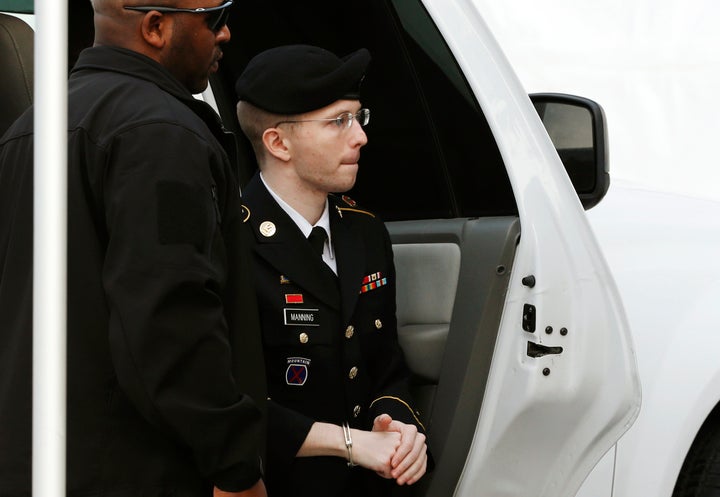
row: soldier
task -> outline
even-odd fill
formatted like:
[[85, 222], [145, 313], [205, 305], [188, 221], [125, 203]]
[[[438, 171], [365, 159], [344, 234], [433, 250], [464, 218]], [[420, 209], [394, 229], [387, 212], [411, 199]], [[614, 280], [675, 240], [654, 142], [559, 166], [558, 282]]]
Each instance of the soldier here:
[[269, 495], [318, 496], [381, 496], [405, 490], [426, 472], [428, 459], [424, 428], [408, 394], [409, 373], [397, 337], [394, 266], [392, 248], [388, 232], [381, 220], [346, 196], [336, 196], [354, 186], [361, 149], [368, 141], [362, 127], [369, 123], [370, 109], [361, 108], [358, 91], [371, 55], [363, 48], [341, 59], [324, 49], [301, 44], [272, 48], [254, 57], [236, 83], [239, 123], [254, 147], [260, 170], [243, 191], [246, 221], [254, 233], [255, 283], [259, 299], [269, 395], [268, 458], [266, 477]]

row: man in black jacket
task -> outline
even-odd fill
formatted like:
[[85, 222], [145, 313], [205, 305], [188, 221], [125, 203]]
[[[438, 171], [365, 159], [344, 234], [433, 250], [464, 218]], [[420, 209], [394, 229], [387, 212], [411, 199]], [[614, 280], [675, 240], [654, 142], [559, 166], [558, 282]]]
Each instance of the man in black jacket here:
[[[342, 59], [317, 46], [293, 45], [270, 49], [253, 58], [237, 82], [239, 120], [254, 149], [261, 170], [242, 191], [246, 219], [255, 234], [255, 280], [260, 306], [269, 396], [269, 416], [267, 482], [269, 495], [311, 497], [385, 496], [409, 489], [426, 471], [427, 457], [424, 428], [408, 392], [409, 373], [397, 338], [395, 278], [391, 241], [382, 221], [346, 196], [330, 194], [349, 190], [355, 181], [361, 149], [368, 141], [363, 129], [371, 113], [360, 105], [358, 88], [371, 57], [365, 48]], [[321, 234], [314, 249], [316, 233]]]
[[[231, 1], [186, 0], [182, 9], [147, 6], [147, 1], [94, 0], [96, 38], [94, 46], [82, 52], [69, 78], [68, 167], [68, 496], [198, 496], [233, 492], [239, 496], [266, 496], [261, 474], [261, 456], [264, 449], [264, 402], [266, 397], [256, 303], [249, 275], [248, 227], [242, 223], [239, 191], [236, 178], [234, 137], [224, 131], [213, 108], [191, 96], [204, 90], [222, 55], [221, 46], [231, 37], [226, 22]], [[0, 139], [0, 496], [30, 496], [31, 424], [33, 114], [30, 109]]]

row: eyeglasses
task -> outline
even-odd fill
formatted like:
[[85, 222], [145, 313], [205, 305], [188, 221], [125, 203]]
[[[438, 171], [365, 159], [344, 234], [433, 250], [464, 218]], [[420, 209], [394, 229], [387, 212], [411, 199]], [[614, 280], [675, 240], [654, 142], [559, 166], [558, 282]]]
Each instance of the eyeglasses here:
[[370, 117], [370, 109], [364, 108], [353, 114], [350, 112], [343, 113], [334, 118], [302, 120], [291, 120], [281, 121], [275, 124], [276, 127], [281, 124], [286, 123], [320, 122], [334, 122], [339, 129], [347, 129], [351, 127], [354, 120], [357, 120], [358, 124], [363, 127], [369, 123]]
[[163, 13], [173, 13], [180, 12], [200, 14], [206, 13], [210, 14], [206, 18], [207, 26], [214, 32], [219, 32], [227, 23], [230, 12], [228, 8], [233, 4], [234, 0], [229, 0], [222, 4], [214, 7], [202, 7], [193, 9], [185, 8], [178, 8], [166, 6], [124, 6], [124, 9], [143, 12], [157, 11]]

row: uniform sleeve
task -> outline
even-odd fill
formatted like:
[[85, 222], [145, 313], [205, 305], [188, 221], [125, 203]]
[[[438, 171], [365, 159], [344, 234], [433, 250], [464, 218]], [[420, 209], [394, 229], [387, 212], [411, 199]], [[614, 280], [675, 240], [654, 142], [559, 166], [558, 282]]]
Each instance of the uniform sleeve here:
[[271, 400], [268, 404], [268, 432], [267, 436], [268, 450], [268, 468], [279, 474], [287, 474], [295, 459], [297, 453], [304, 442], [315, 420], [298, 412], [283, 406]]
[[[411, 373], [406, 363], [404, 353], [400, 345], [397, 332], [395, 270], [393, 259], [392, 244], [386, 228], [381, 224], [382, 240], [381, 244], [384, 248], [385, 257], [389, 265], [388, 291], [385, 295], [386, 316], [392, 316], [384, 326], [384, 344], [377, 348], [379, 354], [372, 361], [375, 365], [376, 388], [370, 406], [370, 423], [377, 416], [384, 413], [390, 415], [393, 419], [416, 426], [418, 431], [427, 435], [427, 432], [422, 413], [416, 407], [409, 388]], [[435, 463], [431, 448], [432, 441], [428, 438], [426, 442], [428, 446], [428, 453], [427, 472], [434, 471]]]
[[391, 240], [385, 226], [378, 222], [375, 230], [383, 236], [378, 243], [383, 247], [384, 254], [388, 269], [387, 283], [383, 296], [383, 303], [385, 319], [383, 325], [383, 332], [378, 335], [383, 337], [383, 343], [375, 348], [376, 356], [371, 359], [373, 365], [375, 385], [373, 397], [370, 405], [370, 422], [378, 415], [385, 413], [396, 419], [408, 424], [415, 424], [420, 432], [425, 432], [425, 427], [421, 419], [420, 413], [414, 405], [409, 389], [410, 371], [407, 366], [402, 348], [400, 347], [397, 330], [396, 305], [396, 291], [395, 272]]
[[163, 124], [141, 126], [116, 137], [109, 151], [104, 188], [104, 197], [108, 242], [103, 278], [110, 314], [109, 338], [114, 365], [120, 386], [144, 417], [169, 437], [193, 452], [199, 471], [222, 489], [243, 490], [255, 483], [261, 475], [258, 446], [262, 437], [260, 412], [253, 400], [239, 391], [233, 373], [229, 333], [258, 333], [256, 329], [229, 330], [223, 307], [223, 291], [226, 285], [227, 261], [221, 229], [222, 208], [218, 200], [218, 191], [224, 191], [224, 182], [233, 180], [222, 175], [227, 158], [213, 145], [185, 128]]

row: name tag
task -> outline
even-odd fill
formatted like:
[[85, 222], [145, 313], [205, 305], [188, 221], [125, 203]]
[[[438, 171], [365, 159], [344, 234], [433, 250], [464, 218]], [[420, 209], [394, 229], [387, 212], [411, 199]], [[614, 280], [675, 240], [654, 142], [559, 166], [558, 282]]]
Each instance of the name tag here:
[[308, 309], [288, 308], [284, 308], [284, 325], [319, 326], [319, 309]]

